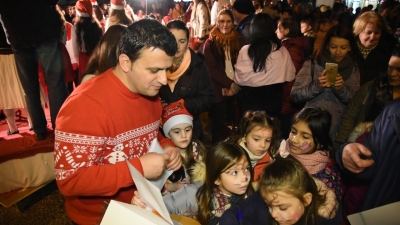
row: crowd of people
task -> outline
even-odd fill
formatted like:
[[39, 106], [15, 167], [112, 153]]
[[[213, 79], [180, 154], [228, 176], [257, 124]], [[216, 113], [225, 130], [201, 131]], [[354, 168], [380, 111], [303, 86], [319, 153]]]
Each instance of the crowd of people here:
[[[66, 212], [74, 224], [99, 224], [105, 212], [103, 205], [112, 199], [144, 207], [125, 161], [129, 161], [146, 179], [157, 179], [166, 169], [174, 171], [160, 191], [169, 213], [191, 217], [204, 224], [346, 224], [348, 215], [394, 202], [400, 201], [399, 153], [400, 148], [400, 48], [396, 30], [400, 30], [400, 7], [397, 2], [387, 0], [374, 10], [370, 7], [354, 10], [339, 2], [334, 5], [304, 8], [301, 3], [290, 0], [279, 2], [253, 0], [217, 1], [194, 0], [191, 4], [166, 2], [163, 8], [153, 2], [148, 8], [143, 0], [139, 3], [111, 0], [109, 5], [90, 0], [78, 0], [74, 6], [59, 7], [56, 2], [41, 0], [39, 4], [25, 3], [33, 6], [20, 8], [16, 2], [0, 2], [0, 17], [8, 44], [2, 45], [1, 76], [11, 70], [3, 64], [3, 58], [14, 66], [12, 79], [20, 81], [19, 95], [24, 95], [26, 101], [1, 105], [9, 122], [8, 135], [18, 134], [18, 129], [13, 122], [13, 108], [27, 108], [30, 116], [30, 125], [39, 141], [47, 138], [47, 122], [43, 113], [38, 70], [42, 69], [48, 90], [52, 127], [55, 134], [54, 149], [55, 177], [60, 191], [65, 197]], [[164, 150], [164, 154], [148, 153], [150, 145], [156, 138]], [[20, 25], [21, 18], [13, 10], [32, 15], [32, 19]], [[337, 70], [332, 80], [326, 64], [335, 64]], [[208, 112], [208, 126], [202, 125], [201, 116]], [[0, 92], [5, 99], [9, 93]]]

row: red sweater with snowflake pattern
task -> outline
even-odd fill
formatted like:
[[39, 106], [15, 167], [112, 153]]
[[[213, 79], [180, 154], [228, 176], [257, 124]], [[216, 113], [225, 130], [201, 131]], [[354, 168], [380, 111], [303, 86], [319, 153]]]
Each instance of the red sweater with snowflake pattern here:
[[60, 191], [65, 197], [67, 215], [77, 224], [99, 224], [105, 212], [105, 203], [112, 199], [127, 203], [131, 202], [135, 188], [134, 182], [131, 177], [126, 161], [127, 160], [143, 174], [143, 170], [139, 157], [147, 152], [150, 144], [153, 139], [157, 137], [162, 147], [173, 144], [159, 133], [159, 126], [162, 110], [161, 103], [158, 96], [154, 97], [147, 97], [131, 92], [115, 75], [111, 69], [102, 74], [84, 83], [75, 90], [64, 103], [57, 117], [55, 135], [55, 151], [54, 155], [56, 180]]

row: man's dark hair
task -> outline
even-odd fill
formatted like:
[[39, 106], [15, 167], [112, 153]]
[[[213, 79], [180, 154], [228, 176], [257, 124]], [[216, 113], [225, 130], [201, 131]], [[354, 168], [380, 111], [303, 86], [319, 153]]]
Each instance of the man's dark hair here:
[[382, 13], [385, 9], [390, 10], [396, 9], [395, 8], [398, 4], [398, 2], [396, 2], [393, 0], [387, 0], [385, 1], [379, 6], [378, 11], [380, 13]]
[[129, 26], [123, 33], [119, 43], [119, 53], [127, 55], [132, 62], [136, 61], [140, 56], [142, 50], [150, 48], [157, 48], [163, 50], [169, 56], [174, 56], [177, 50], [177, 43], [175, 38], [171, 32], [164, 26], [156, 20], [148, 19], [142, 19], [142, 20], [135, 22]]

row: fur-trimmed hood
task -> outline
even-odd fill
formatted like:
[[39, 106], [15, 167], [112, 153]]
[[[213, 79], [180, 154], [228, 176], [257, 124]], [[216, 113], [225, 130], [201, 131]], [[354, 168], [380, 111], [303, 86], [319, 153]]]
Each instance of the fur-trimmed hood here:
[[356, 142], [357, 138], [361, 136], [363, 134], [372, 130], [373, 122], [363, 122], [359, 124], [353, 129], [353, 130], [350, 134], [348, 138], [348, 142], [352, 142], [352, 143]]
[[199, 182], [204, 183], [205, 181], [206, 176], [205, 173], [205, 163], [201, 161], [197, 161], [199, 162], [193, 163], [195, 164], [191, 166], [189, 170], [190, 170], [189, 174], [191, 179], [191, 182]]

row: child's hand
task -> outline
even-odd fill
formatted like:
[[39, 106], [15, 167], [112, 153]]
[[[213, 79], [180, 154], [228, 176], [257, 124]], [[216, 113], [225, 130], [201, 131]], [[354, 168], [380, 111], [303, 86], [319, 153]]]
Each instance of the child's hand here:
[[174, 192], [180, 189], [186, 184], [188, 183], [185, 181], [179, 181], [181, 182], [172, 183], [168, 184], [167, 187], [168, 192]]
[[134, 195], [131, 201], [132, 206], [133, 205], [136, 205], [142, 207], [142, 208], [146, 208], [146, 204], [143, 203], [140, 199], [140, 197], [138, 191], [136, 191], [135, 190]]

